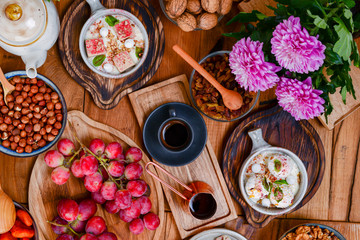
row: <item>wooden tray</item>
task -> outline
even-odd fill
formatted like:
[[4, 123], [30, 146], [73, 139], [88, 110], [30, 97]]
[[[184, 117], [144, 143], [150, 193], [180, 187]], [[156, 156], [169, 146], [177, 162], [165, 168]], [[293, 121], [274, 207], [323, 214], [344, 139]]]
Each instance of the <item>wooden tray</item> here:
[[[207, 220], [199, 220], [184, 212], [181, 206], [182, 199], [166, 188], [163, 188], [180, 234], [182, 238], [199, 232], [202, 230], [222, 224], [237, 217], [235, 209], [220, 169], [219, 164], [209, 140], [201, 154], [196, 160], [189, 164], [181, 167], [172, 167], [161, 165], [165, 169], [185, 183], [189, 183], [195, 181], [203, 181], [209, 184], [215, 191], [214, 195], [218, 203], [218, 209], [214, 216]], [[187, 79], [185, 75], [181, 75], [176, 77], [137, 91], [129, 95], [130, 100], [133, 107], [140, 126], [143, 127], [145, 121], [147, 117], [154, 109], [163, 104], [170, 102], [182, 102], [190, 105], [189, 94], [189, 87]], [[167, 181], [174, 186], [179, 187], [174, 181], [161, 172], [158, 172], [159, 176]]]
[[147, 30], [149, 41], [149, 51], [146, 59], [142, 66], [132, 75], [119, 79], [105, 78], [91, 71], [86, 65], [81, 57], [79, 47], [79, 36], [83, 25], [90, 16], [90, 6], [83, 0], [75, 0], [70, 6], [65, 15], [62, 21], [59, 38], [59, 50], [62, 61], [66, 69], [73, 79], [89, 92], [93, 98], [96, 105], [103, 109], [110, 109], [116, 106], [122, 97], [144, 85], [156, 72], [161, 62], [163, 56], [165, 43], [165, 37], [162, 23], [154, 8], [149, 4], [147, 0], [131, 0], [127, 1], [111, 0], [101, 0], [102, 4], [108, 8], [118, 8], [126, 10], [137, 16]]
[[[82, 180], [76, 178], [72, 175], [66, 184], [59, 186], [52, 182], [50, 178], [52, 169], [47, 166], [43, 160], [45, 153], [38, 156], [31, 175], [29, 187], [29, 207], [40, 231], [40, 240], [51, 240], [56, 239], [56, 235], [51, 229], [50, 224], [46, 223], [47, 220], [51, 221], [57, 214], [56, 206], [59, 200], [65, 198], [70, 198], [75, 200], [90, 197], [90, 193], [85, 188]], [[160, 184], [156, 182], [148, 175], [144, 174], [142, 178], [147, 182], [151, 190], [150, 198], [153, 205], [152, 212], [158, 214], [161, 221], [159, 228], [155, 231], [151, 231], [145, 230], [142, 234], [138, 235], [131, 234], [128, 228], [128, 223], [122, 222], [117, 214], [110, 214], [106, 212], [104, 208], [99, 205], [96, 215], [102, 216], [105, 220], [109, 231], [115, 233], [119, 239], [125, 239], [129, 240], [138, 239], [160, 239], [165, 224], [164, 219], [164, 199]], [[107, 143], [114, 141], [119, 141], [126, 150], [130, 146], [139, 146], [125, 135], [113, 128], [103, 124], [93, 121], [80, 111], [72, 111], [68, 113], [68, 120], [72, 123], [76, 130], [78, 136], [84, 144], [89, 144], [90, 140], [94, 138], [98, 138], [102, 139]], [[67, 126], [62, 137], [71, 139], [76, 142], [70, 131], [69, 126]], [[140, 163], [144, 166], [149, 161], [148, 157], [144, 154], [143, 159]]]
[[247, 135], [248, 131], [253, 129], [262, 128], [264, 138], [269, 144], [282, 147], [290, 150], [297, 154], [304, 163], [307, 170], [309, 181], [308, 190], [303, 200], [294, 210], [298, 209], [305, 205], [314, 195], [320, 186], [325, 170], [325, 159], [324, 148], [320, 138], [314, 128], [306, 121], [297, 121], [288, 113], [284, 111], [278, 105], [272, 108], [258, 112], [244, 119], [232, 133], [226, 145], [223, 157], [223, 173], [225, 180], [232, 195], [242, 207], [245, 213], [247, 221], [254, 227], [263, 227], [276, 217], [262, 214], [249, 207], [242, 197], [240, 191], [238, 183], [238, 175], [243, 162], [250, 154], [252, 145], [250, 137]]

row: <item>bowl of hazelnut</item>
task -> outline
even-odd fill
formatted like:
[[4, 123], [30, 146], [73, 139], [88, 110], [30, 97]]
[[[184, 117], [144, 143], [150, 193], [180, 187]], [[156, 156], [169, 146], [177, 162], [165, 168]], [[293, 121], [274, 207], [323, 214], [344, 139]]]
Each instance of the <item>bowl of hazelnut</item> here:
[[5, 102], [2, 86], [0, 89], [0, 152], [16, 157], [29, 157], [38, 155], [46, 151], [54, 145], [63, 133], [66, 124], [67, 114], [65, 99], [59, 89], [51, 80], [40, 74], [35, 78], [28, 78], [25, 71], [15, 71], [4, 74], [11, 84], [15, 86], [15, 90], [6, 96], [7, 105]]

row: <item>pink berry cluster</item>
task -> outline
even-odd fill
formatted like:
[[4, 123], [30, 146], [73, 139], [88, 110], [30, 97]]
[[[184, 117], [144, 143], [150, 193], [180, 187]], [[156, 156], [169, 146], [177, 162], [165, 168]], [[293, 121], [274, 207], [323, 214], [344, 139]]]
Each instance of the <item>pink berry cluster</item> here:
[[154, 230], [160, 225], [160, 218], [155, 214], [150, 212], [152, 204], [147, 195], [148, 191], [148, 186], [146, 182], [140, 179], [143, 172], [143, 167], [138, 163], [142, 158], [142, 152], [139, 148], [131, 147], [124, 154], [121, 144], [117, 142], [112, 142], [107, 145], [100, 139], [93, 139], [87, 148], [80, 142], [81, 148], [76, 150], [73, 142], [68, 139], [61, 139], [57, 145], [57, 150], [51, 150], [46, 153], [44, 160], [49, 167], [55, 168], [51, 174], [51, 178], [55, 183], [60, 185], [65, 183], [70, 178], [70, 170], [76, 178], [83, 178], [85, 188], [90, 192], [93, 200], [99, 204], [103, 204], [107, 212], [114, 214], [118, 213], [121, 220], [128, 222], [130, 231], [135, 234], [140, 234], [146, 228], [150, 230]]
[[78, 204], [76, 201], [68, 199], [63, 199], [59, 201], [57, 207], [57, 211], [59, 216], [55, 217], [52, 222], [50, 222], [52, 229], [55, 233], [59, 235], [56, 240], [117, 240], [117, 236], [113, 233], [107, 231], [107, 227], [105, 222], [103, 218], [99, 216], [94, 216], [97, 210], [97, 206], [94, 200], [88, 199], [83, 200]]

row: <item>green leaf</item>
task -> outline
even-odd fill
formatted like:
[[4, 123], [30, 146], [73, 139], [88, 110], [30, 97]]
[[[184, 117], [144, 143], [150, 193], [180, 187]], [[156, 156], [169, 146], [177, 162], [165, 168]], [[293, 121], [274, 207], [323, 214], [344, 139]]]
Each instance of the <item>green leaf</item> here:
[[278, 184], [284, 184], [288, 185], [288, 182], [285, 180], [277, 180], [273, 183]]
[[247, 37], [251, 34], [247, 32], [236, 32], [234, 33], [223, 33], [224, 36], [236, 38], [238, 40], [243, 39], [241, 38]]
[[360, 13], [357, 13], [353, 18], [355, 31], [359, 31], [360, 29]]
[[355, 1], [353, 0], [343, 0], [343, 1], [348, 8], [352, 8], [355, 7]]
[[342, 99], [344, 104], [346, 104], [346, 99], [347, 89], [345, 85], [344, 87], [342, 87], [340, 92], [341, 92]]
[[267, 16], [256, 10], [254, 10], [250, 13], [240, 12], [240, 13], [230, 20], [227, 24], [228, 25], [234, 22], [246, 23], [251, 22], [256, 22], [256, 21], [265, 19]]
[[335, 43], [333, 50], [335, 52], [341, 56], [345, 61], [348, 60], [351, 54], [351, 45], [353, 40], [352, 35], [349, 31], [344, 23], [340, 18], [336, 17], [333, 19], [339, 24], [334, 26], [335, 30], [339, 36], [339, 40]]
[[308, 15], [314, 19], [314, 22], [315, 26], [316, 26], [322, 29], [326, 29], [328, 26], [328, 25], [325, 21], [324, 19], [320, 18], [321, 17], [317, 15], [313, 15], [310, 10], [307, 10]]
[[144, 50], [144, 48], [136, 47], [135, 48], [135, 56], [136, 54], [137, 58], [141, 58], [143, 54]]
[[[278, 188], [275, 188], [274, 193], [275, 199], [276, 197], [277, 202], [280, 202], [283, 198], [284, 197], [282, 189], [280, 187], [276, 187]], [[277, 199], [279, 195], [280, 193], [281, 195], [280, 194], [281, 198]]]
[[329, 44], [326, 45], [325, 54], [326, 58], [325, 59], [325, 63], [327, 66], [343, 64], [343, 62], [341, 58], [338, 54], [333, 51], [333, 46]]
[[345, 20], [348, 25], [348, 28], [349, 26], [352, 33], [354, 30], [354, 24], [352, 16], [352, 12], [348, 9], [345, 8], [344, 11], [344, 17], [346, 18]]
[[110, 15], [106, 16], [105, 20], [108, 24], [108, 25], [113, 27], [114, 26], [118, 23], [119, 23], [119, 20], [116, 18]]
[[100, 55], [96, 56], [93, 60], [93, 65], [97, 67], [101, 65], [104, 61], [106, 57], [105, 55]]
[[352, 43], [352, 52], [351, 59], [353, 62], [354, 66], [358, 67], [359, 69], [360, 65], [360, 58], [358, 49], [357, 44], [354, 40]]
[[269, 192], [270, 190], [270, 186], [267, 181], [265, 176], [262, 181], [262, 184], [265, 189]]
[[281, 161], [277, 159], [275, 159], [274, 162], [275, 166], [273, 167], [276, 169], [273, 169], [277, 172], [279, 172], [281, 169], [281, 165], [282, 167]]

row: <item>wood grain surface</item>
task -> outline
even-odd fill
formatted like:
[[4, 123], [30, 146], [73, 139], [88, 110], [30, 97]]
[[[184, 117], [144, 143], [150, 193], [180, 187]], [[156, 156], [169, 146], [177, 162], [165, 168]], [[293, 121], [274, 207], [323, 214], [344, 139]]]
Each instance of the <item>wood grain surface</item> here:
[[[57, 185], [50, 180], [52, 169], [47, 166], [44, 160], [45, 153], [38, 156], [32, 172], [29, 187], [29, 208], [33, 215], [35, 222], [44, 224], [37, 224], [40, 231], [41, 240], [55, 239], [56, 235], [52, 230], [50, 225], [44, 221], [52, 221], [54, 217], [58, 215], [56, 209], [58, 201], [64, 198], [69, 198], [75, 200], [81, 200], [85, 198], [91, 198], [90, 193], [86, 190], [82, 179], [78, 179], [71, 175], [70, 179], [63, 185]], [[120, 142], [125, 152], [130, 146], [138, 147], [135, 142], [119, 131], [104, 124], [92, 120], [83, 113], [79, 111], [70, 111], [68, 114], [68, 123], [62, 136], [64, 138], [69, 138], [79, 147], [69, 126], [69, 121], [73, 125], [77, 136], [83, 144], [88, 145], [93, 138], [100, 138], [106, 143], [115, 141]], [[117, 214], [110, 214], [105, 211], [105, 208], [98, 205], [98, 210], [96, 215], [101, 216], [105, 219], [109, 231], [115, 233], [119, 239], [137, 239], [137, 235], [131, 234], [128, 230], [128, 223], [122, 222]], [[141, 178], [148, 183], [150, 190], [150, 199], [152, 203], [152, 207], [151, 211], [159, 215], [160, 221], [164, 221], [164, 199], [160, 184], [154, 180], [151, 176], [145, 173]], [[163, 224], [155, 231], [144, 231], [141, 237], [145, 239], [157, 239], [162, 233]], [[149, 158], [144, 153], [142, 161], [138, 162], [144, 167], [147, 162], [149, 162]]]
[[[204, 229], [217, 226], [236, 218], [236, 212], [234, 206], [222, 175], [221, 170], [209, 140], [203, 151], [196, 160], [184, 166], [176, 167], [171, 167], [159, 164], [165, 169], [181, 181], [187, 184], [197, 181], [203, 181], [210, 185], [214, 192], [214, 197], [217, 203], [217, 210], [213, 217], [206, 220], [200, 220], [195, 218], [183, 210], [183, 200], [167, 188], [163, 186], [163, 189], [176, 222], [180, 234], [183, 239], [188, 236], [199, 232]], [[154, 109], [166, 103], [173, 102], [182, 102], [187, 104], [191, 104], [188, 94], [189, 84], [185, 75], [181, 75], [176, 77], [134, 92], [129, 95], [130, 100], [138, 120], [140, 127], [143, 127], [145, 120]], [[161, 171], [157, 171], [159, 176], [171, 185], [177, 187], [177, 183]]]
[[162, 24], [157, 14], [151, 5], [146, 1], [135, 0], [127, 1], [105, 0], [101, 1], [104, 6], [108, 8], [117, 8], [127, 10], [136, 16], [143, 24], [148, 34], [149, 42], [149, 52], [143, 64], [135, 73], [120, 79], [107, 78], [93, 72], [87, 67], [80, 54], [79, 43], [80, 32], [87, 19], [91, 16], [90, 7], [84, 0], [75, 0], [68, 9], [62, 21], [58, 43], [61, 58], [65, 67], [70, 75], [83, 87], [90, 92], [96, 105], [104, 109], [110, 109], [116, 106], [125, 95], [139, 88], [149, 81], [158, 69], [161, 62], [164, 51], [164, 44], [165, 38]]
[[282, 108], [277, 105], [269, 109], [260, 111], [252, 115], [247, 117], [237, 126], [227, 142], [224, 153], [222, 168], [225, 180], [232, 195], [239, 203], [242, 207], [245, 213], [248, 223], [257, 228], [266, 226], [270, 221], [279, 216], [271, 216], [262, 214], [256, 211], [248, 205], [241, 195], [240, 190], [238, 177], [240, 169], [243, 163], [250, 154], [252, 147], [252, 141], [248, 135], [248, 131], [260, 128], [262, 129], [264, 140], [271, 145], [286, 148], [293, 152], [303, 161], [308, 173], [308, 189], [303, 199], [295, 209], [296, 210], [305, 205], [316, 193], [322, 181], [325, 170], [325, 159], [324, 148], [320, 138], [313, 127], [306, 121], [297, 121], [288, 113], [282, 110]]
[[[360, 239], [359, 227], [360, 217], [360, 203], [359, 199], [360, 177], [360, 160], [358, 151], [360, 127], [359, 123], [360, 112], [359, 108], [354, 113], [329, 131], [316, 119], [309, 121], [318, 133], [323, 143], [326, 157], [326, 165], [323, 181], [315, 196], [302, 208], [288, 215], [284, 216], [280, 220], [276, 219], [262, 229], [255, 229], [245, 222], [240, 205], [234, 200], [235, 205], [239, 218], [225, 225], [225, 227], [234, 229], [243, 234], [247, 232], [250, 240], [277, 240], [277, 229], [288, 223], [292, 226], [296, 225], [294, 218], [304, 222], [325, 220], [341, 226], [340, 231], [350, 240]], [[57, 45], [49, 50], [46, 63], [37, 71], [53, 81], [63, 93], [69, 110], [80, 110], [93, 119], [108, 125], [117, 129], [135, 141], [138, 145], [142, 145], [142, 133], [128, 97], [122, 98], [118, 105], [110, 110], [103, 110], [95, 104], [90, 94], [70, 76], [64, 67], [61, 60]], [[182, 31], [167, 19], [161, 11], [158, 0], [149, 0], [163, 24], [166, 41], [164, 55], [159, 69], [147, 85], [151, 85], [184, 73], [189, 77], [193, 69], [170, 49], [174, 44], [178, 44], [198, 61], [206, 56], [221, 37], [222, 33], [231, 32], [240, 29], [239, 25], [226, 25], [227, 21], [239, 11], [234, 5], [230, 14], [226, 15], [216, 28], [208, 31], [198, 31], [187, 33]], [[24, 204], [28, 204], [28, 187], [31, 171], [37, 158], [19, 159], [0, 154], [0, 175], [3, 189], [13, 199]], [[240, 121], [229, 123], [221, 123], [204, 118], [208, 131], [208, 138], [220, 163], [222, 162], [222, 156], [228, 138]], [[158, 240], [182, 240], [167, 202], [165, 206], [166, 214], [162, 223], [163, 231]], [[11, 54], [0, 48], [0, 64], [4, 73], [15, 70], [24, 70], [25, 66], [19, 57]], [[240, 11], [249, 11], [256, 9], [264, 13], [271, 14], [270, 10], [266, 10], [266, 5], [272, 5], [277, 4], [270, 0], [252, 0], [240, 4]], [[254, 110], [255, 112], [260, 108], [266, 108], [266, 102], [275, 98], [274, 88], [260, 94], [259, 104]], [[55, 2], [61, 21], [74, 0], [62, 0]], [[225, 38], [223, 49], [230, 50], [235, 41], [231, 38]], [[359, 46], [360, 40], [356, 39]], [[358, 81], [360, 76], [355, 76]]]

